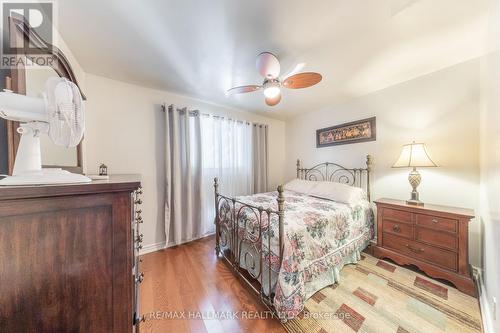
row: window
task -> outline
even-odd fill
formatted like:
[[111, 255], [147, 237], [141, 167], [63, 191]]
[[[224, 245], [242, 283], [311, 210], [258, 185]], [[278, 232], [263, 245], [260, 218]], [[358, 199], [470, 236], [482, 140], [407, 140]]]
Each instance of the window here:
[[202, 206], [203, 212], [202, 216], [203, 220], [203, 224], [210, 232], [214, 231], [213, 220], [214, 222], [214, 196], [213, 179], [218, 176], [220, 187], [226, 195], [234, 196], [241, 195], [247, 195], [252, 193], [252, 129], [251, 124], [244, 122], [208, 115], [201, 116], [202, 166], [202, 183], [203, 193]]

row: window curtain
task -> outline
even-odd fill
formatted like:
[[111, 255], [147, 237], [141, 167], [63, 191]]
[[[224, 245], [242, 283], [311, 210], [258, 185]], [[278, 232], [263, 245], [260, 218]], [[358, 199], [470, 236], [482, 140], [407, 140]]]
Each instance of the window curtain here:
[[253, 193], [260, 193], [268, 191], [268, 126], [259, 124], [253, 124], [252, 133], [252, 156], [253, 186]]
[[213, 179], [218, 176], [220, 192], [228, 196], [238, 196], [267, 191], [268, 181], [267, 163], [268, 159], [268, 130], [267, 125], [254, 124], [213, 115], [201, 114], [197, 111], [191, 111], [171, 105], [165, 110], [166, 128], [165, 138], [166, 148], [165, 233], [168, 247], [196, 239], [215, 232], [214, 219], [215, 213]]
[[202, 115], [201, 123], [203, 167], [202, 166], [203, 182], [203, 224], [210, 224], [212, 227], [211, 231], [214, 232], [215, 228], [213, 224], [214, 218], [214, 194], [213, 181], [216, 176], [219, 180], [219, 188], [223, 191], [224, 195], [230, 196], [247, 195], [252, 193], [253, 189], [252, 166], [252, 125], [249, 123], [220, 117], [211, 115]]
[[165, 222], [165, 233], [167, 245], [175, 245], [201, 237], [208, 232], [207, 226], [201, 224], [202, 194], [201, 188], [202, 184], [202, 167], [201, 163], [202, 153], [200, 129], [200, 117], [198, 113], [171, 105], [165, 109], [165, 125], [166, 169]]

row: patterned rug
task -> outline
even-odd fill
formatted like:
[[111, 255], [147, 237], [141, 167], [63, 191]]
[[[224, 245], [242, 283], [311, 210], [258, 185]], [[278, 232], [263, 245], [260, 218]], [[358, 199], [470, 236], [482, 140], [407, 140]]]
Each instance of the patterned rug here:
[[285, 329], [290, 333], [309, 332], [319, 333], [342, 332], [395, 332], [399, 333], [410, 332], [428, 333], [437, 332], [482, 332], [482, 325], [478, 300], [461, 292], [454, 288], [413, 271], [382, 260], [363, 254], [362, 259], [355, 265], [347, 265], [342, 269], [340, 283], [323, 289], [312, 296], [306, 303], [305, 308], [299, 317], [284, 324]]

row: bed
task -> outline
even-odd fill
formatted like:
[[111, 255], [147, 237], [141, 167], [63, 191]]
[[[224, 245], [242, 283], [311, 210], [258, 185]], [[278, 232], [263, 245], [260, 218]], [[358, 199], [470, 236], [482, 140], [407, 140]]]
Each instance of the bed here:
[[[293, 318], [301, 312], [307, 299], [323, 288], [339, 281], [339, 273], [344, 265], [357, 262], [360, 258], [360, 253], [374, 236], [373, 226], [374, 218], [372, 206], [370, 202], [370, 183], [371, 157], [367, 156], [365, 168], [347, 168], [335, 163], [325, 162], [310, 168], [302, 168], [297, 160], [297, 181], [278, 187], [277, 191], [238, 197], [230, 197], [220, 194], [217, 179], [214, 180], [215, 198], [216, 254], [228, 262], [237, 276], [252, 290], [257, 293], [261, 301], [278, 317], [283, 321]], [[319, 189], [333, 187], [341, 195], [332, 197], [324, 194]], [[354, 192], [355, 187], [360, 194], [355, 201], [343, 199], [346, 193]], [[301, 183], [300, 187], [292, 185]]]

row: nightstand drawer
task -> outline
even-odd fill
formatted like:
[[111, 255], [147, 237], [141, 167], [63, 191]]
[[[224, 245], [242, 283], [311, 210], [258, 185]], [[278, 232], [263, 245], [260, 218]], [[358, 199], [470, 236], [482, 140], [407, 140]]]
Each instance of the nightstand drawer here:
[[457, 245], [458, 239], [454, 234], [442, 232], [426, 228], [417, 227], [415, 234], [415, 239], [424, 243], [456, 251], [458, 247]]
[[384, 220], [383, 223], [383, 231], [389, 233], [395, 234], [409, 239], [413, 239], [413, 226], [410, 225], [405, 223], [401, 223], [393, 221], [388, 220]]
[[383, 233], [383, 246], [386, 248], [391, 249], [407, 256], [418, 259], [455, 271], [457, 270], [457, 254], [455, 253], [440, 249], [400, 237], [392, 235], [388, 233]]
[[440, 230], [445, 231], [456, 233], [457, 231], [457, 226], [458, 222], [457, 220], [438, 217], [432, 216], [433, 215], [416, 214], [416, 221], [417, 225], [419, 225]]
[[402, 200], [388, 199], [380, 199], [375, 202], [377, 206], [377, 244], [373, 249], [374, 255], [379, 258], [389, 258], [400, 264], [413, 264], [431, 276], [436, 276], [453, 282], [458, 289], [470, 295], [475, 295], [475, 289], [468, 260], [468, 224], [474, 216], [474, 212], [468, 209], [428, 204], [421, 206], [412, 205]]
[[383, 216], [384, 222], [387, 218], [388, 219], [400, 222], [413, 224], [413, 222], [411, 213], [406, 211], [387, 208], [383, 208]]

